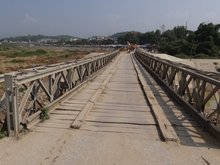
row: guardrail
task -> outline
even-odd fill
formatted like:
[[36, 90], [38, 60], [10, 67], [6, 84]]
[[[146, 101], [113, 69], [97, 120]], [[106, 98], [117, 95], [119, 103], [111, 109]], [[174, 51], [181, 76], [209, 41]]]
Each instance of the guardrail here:
[[166, 60], [153, 56], [149, 53], [141, 49], [137, 49], [134, 54], [136, 58], [153, 76], [155, 78], [166, 87], [166, 90], [175, 97], [177, 101], [183, 105], [197, 118], [201, 125], [205, 126], [212, 133], [217, 137], [220, 138], [220, 84], [219, 77], [217, 74], [200, 71], [188, 66]]
[[104, 55], [85, 59], [68, 63], [63, 63], [59, 65], [55, 65], [51, 68], [35, 69], [26, 70], [28, 73], [22, 72], [16, 72], [8, 73], [4, 75], [5, 92], [5, 100], [7, 112], [7, 124], [8, 132], [10, 136], [16, 136], [23, 128], [27, 128], [27, 125], [34, 119], [39, 116], [42, 112], [47, 106], [52, 104], [58, 100], [66, 94], [72, 91], [96, 74], [98, 71], [108, 64], [115, 58], [119, 51], [114, 51], [114, 52]]
[[4, 84], [4, 76], [2, 73], [0, 76], [0, 111], [6, 110], [5, 109], [5, 99]]

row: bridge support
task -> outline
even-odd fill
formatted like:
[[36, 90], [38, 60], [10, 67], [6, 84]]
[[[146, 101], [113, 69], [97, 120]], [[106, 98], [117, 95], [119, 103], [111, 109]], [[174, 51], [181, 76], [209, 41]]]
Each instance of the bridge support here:
[[15, 77], [15, 73], [11, 73], [9, 74], [5, 74], [4, 78], [5, 78], [6, 99], [7, 117], [7, 127], [9, 136], [17, 136], [19, 131], [19, 119], [18, 115], [17, 100], [17, 90], [15, 86], [14, 87]]

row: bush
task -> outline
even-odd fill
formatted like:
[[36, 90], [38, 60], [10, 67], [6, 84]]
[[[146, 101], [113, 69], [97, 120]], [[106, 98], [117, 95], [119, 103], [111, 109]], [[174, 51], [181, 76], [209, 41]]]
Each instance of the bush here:
[[189, 59], [190, 57], [188, 55], [184, 54], [177, 54], [175, 57], [183, 59]]
[[38, 55], [43, 55], [47, 54], [47, 51], [46, 51], [42, 49], [40, 49], [33, 51], [21, 50], [14, 53], [9, 56], [13, 58], [14, 57], [26, 57]]
[[68, 58], [72, 56], [72, 54], [66, 54], [62, 56], [60, 57], [63, 57]]
[[78, 49], [70, 50], [71, 49], [67, 49], [64, 51], [74, 53], [78, 53], [80, 51]]
[[26, 61], [22, 59], [13, 59], [9, 62], [14, 63], [24, 63]]
[[1, 139], [7, 136], [7, 132], [5, 131], [0, 131], [0, 139]]
[[10, 55], [10, 57], [18, 57], [23, 56], [23, 55], [22, 51], [16, 51], [16, 52]]
[[47, 51], [46, 51], [42, 49], [39, 49], [35, 51], [37, 55], [38, 54], [47, 54]]
[[32, 51], [30, 52], [31, 51], [21, 50], [19, 51], [17, 51], [10, 55], [10, 57], [14, 58], [17, 57], [27, 57], [32, 55]]
[[206, 54], [210, 56], [217, 56], [218, 52], [218, 48], [215, 46], [213, 42], [209, 41], [206, 41], [199, 43], [196, 51], [198, 54]]
[[47, 108], [45, 108], [41, 110], [42, 112], [40, 114], [40, 119], [43, 121], [49, 119], [49, 109]]

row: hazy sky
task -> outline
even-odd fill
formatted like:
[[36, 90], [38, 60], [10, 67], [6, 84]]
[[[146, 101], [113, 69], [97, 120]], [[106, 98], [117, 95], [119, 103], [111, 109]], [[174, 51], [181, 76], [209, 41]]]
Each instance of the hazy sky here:
[[194, 30], [196, 29], [200, 22], [207, 22], [220, 23], [220, 0], [0, 0], [0, 38], [5, 37], [23, 35], [34, 34], [57, 35], [64, 34], [82, 37], [89, 37], [95, 35], [109, 35], [117, 32], [133, 30], [144, 32], [152, 30], [160, 29], [161, 25], [165, 25], [166, 29], [171, 28], [177, 25], [185, 25], [186, 21], [188, 22], [188, 28]]

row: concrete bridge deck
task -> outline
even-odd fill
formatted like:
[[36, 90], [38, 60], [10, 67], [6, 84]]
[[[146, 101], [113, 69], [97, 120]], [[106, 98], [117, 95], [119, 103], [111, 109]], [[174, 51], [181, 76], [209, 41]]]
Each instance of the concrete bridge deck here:
[[[150, 75], [140, 68], [146, 81], [157, 100], [160, 106], [164, 112], [165, 116], [173, 127], [178, 136], [179, 142], [166, 143], [161, 140], [161, 133], [159, 129], [158, 123], [145, 97], [139, 81], [130, 55], [126, 53], [121, 53], [117, 59], [98, 76], [84, 87], [78, 93], [71, 96], [56, 107], [50, 114], [50, 119], [38, 124], [32, 128], [30, 132], [21, 137], [18, 141], [10, 138], [6, 138], [0, 141], [0, 148], [3, 149], [0, 153], [0, 164], [16, 164], [27, 165], [34, 164], [39, 165], [58, 164], [101, 164], [113, 165], [156, 164], [220, 164], [220, 145], [213, 137], [199, 126], [190, 115], [181, 110], [181, 107], [175, 104], [156, 83]], [[80, 117], [80, 129], [74, 129], [69, 127]], [[84, 116], [80, 114], [85, 110]]]

